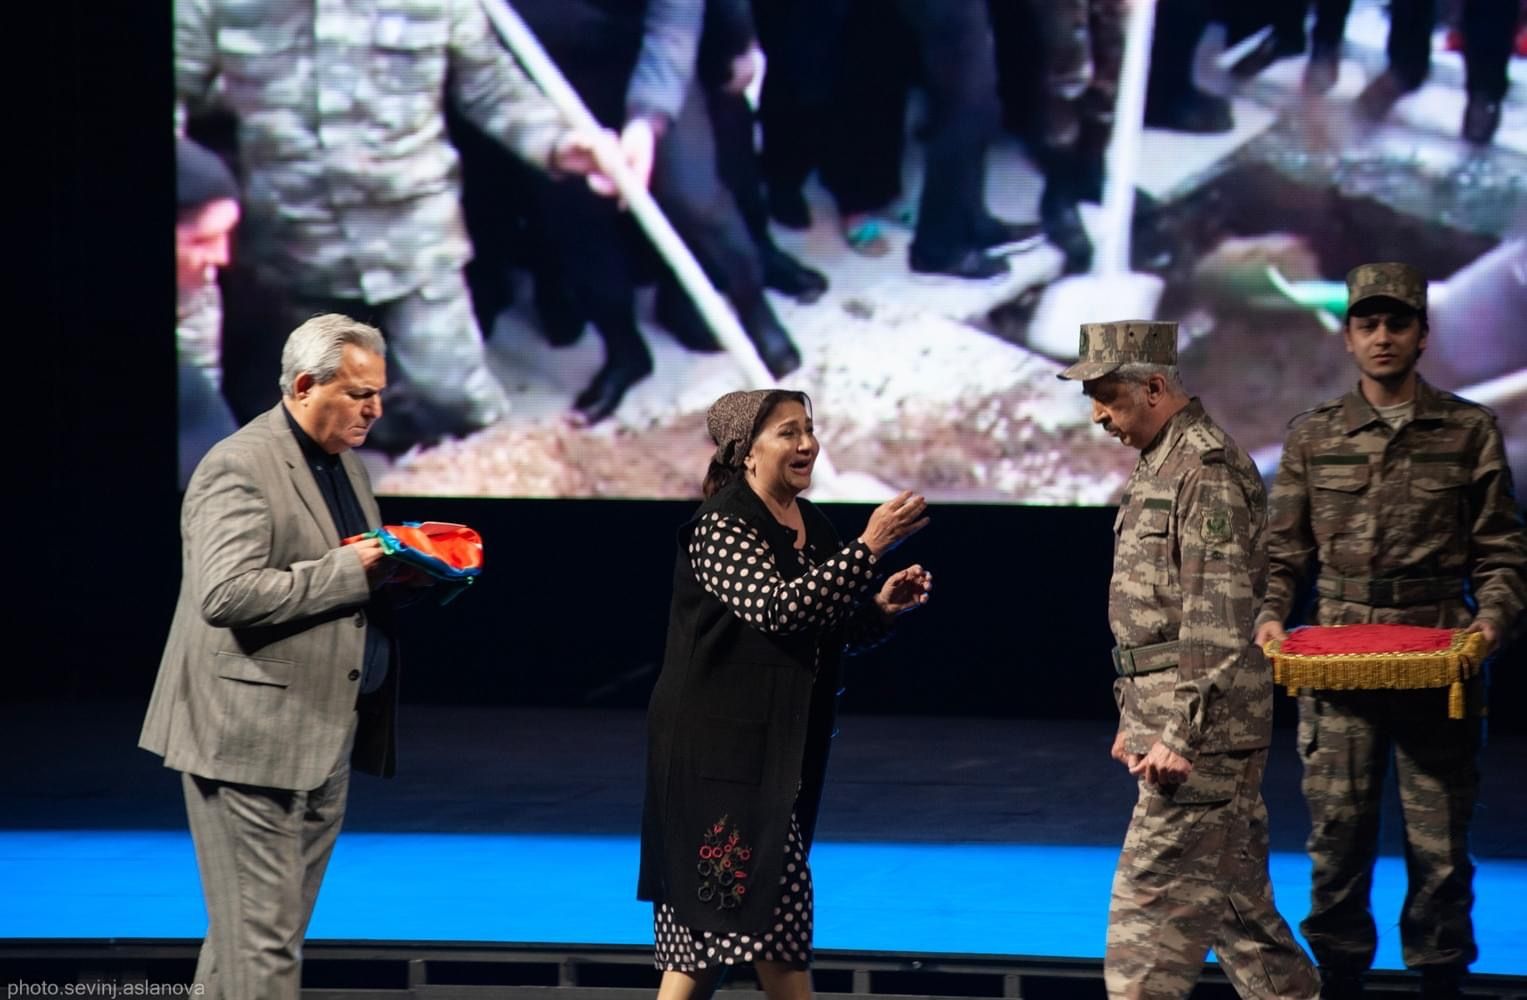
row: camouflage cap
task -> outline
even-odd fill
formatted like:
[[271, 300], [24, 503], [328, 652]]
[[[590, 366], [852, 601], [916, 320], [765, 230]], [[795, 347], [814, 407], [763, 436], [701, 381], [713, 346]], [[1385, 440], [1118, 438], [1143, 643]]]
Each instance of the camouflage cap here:
[[1081, 324], [1077, 362], [1058, 374], [1059, 379], [1085, 381], [1102, 377], [1127, 364], [1177, 365], [1177, 323], [1165, 321], [1125, 320], [1110, 322]]
[[1408, 264], [1397, 262], [1381, 262], [1361, 265], [1351, 270], [1346, 279], [1348, 290], [1348, 309], [1367, 299], [1379, 297], [1391, 298], [1424, 313], [1427, 307], [1427, 282], [1421, 272]]

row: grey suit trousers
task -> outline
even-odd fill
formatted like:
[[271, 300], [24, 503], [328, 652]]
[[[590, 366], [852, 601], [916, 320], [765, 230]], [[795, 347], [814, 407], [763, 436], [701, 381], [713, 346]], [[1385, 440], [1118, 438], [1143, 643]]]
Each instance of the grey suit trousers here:
[[194, 981], [205, 989], [205, 1000], [299, 1000], [301, 950], [316, 898], [344, 817], [350, 773], [350, 751], [355, 731], [353, 720], [340, 760], [318, 788], [300, 791], [224, 782], [183, 772], [183, 790], [208, 913], [208, 929], [200, 953]]

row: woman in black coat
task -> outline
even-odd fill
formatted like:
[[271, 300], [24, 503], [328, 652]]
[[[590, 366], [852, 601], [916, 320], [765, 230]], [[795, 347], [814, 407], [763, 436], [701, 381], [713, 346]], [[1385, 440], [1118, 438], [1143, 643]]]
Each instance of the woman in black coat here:
[[821, 793], [844, 648], [872, 644], [884, 637], [895, 617], [928, 601], [932, 576], [916, 564], [880, 580], [880, 558], [928, 523], [924, 498], [904, 492], [873, 511], [861, 536], [843, 546], [828, 520], [799, 494], [809, 486], [818, 448], [805, 394], [780, 390], [729, 393], [711, 406], [706, 423], [717, 448], [704, 484], [706, 500], [680, 531], [664, 665], [649, 706], [649, 748], [638, 896], [655, 904], [656, 965], [664, 971], [658, 1000], [704, 1000], [715, 989], [726, 966], [752, 962], [771, 1000], [809, 997], [813, 889], [806, 859]]

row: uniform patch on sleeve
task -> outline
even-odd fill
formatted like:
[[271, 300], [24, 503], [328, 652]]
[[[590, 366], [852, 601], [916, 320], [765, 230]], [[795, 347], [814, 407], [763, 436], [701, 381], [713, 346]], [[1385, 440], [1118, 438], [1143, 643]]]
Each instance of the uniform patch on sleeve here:
[[1231, 529], [1231, 515], [1227, 508], [1220, 506], [1215, 506], [1204, 511], [1201, 526], [1201, 534], [1204, 541], [1211, 544], [1222, 544], [1230, 541], [1232, 536]]

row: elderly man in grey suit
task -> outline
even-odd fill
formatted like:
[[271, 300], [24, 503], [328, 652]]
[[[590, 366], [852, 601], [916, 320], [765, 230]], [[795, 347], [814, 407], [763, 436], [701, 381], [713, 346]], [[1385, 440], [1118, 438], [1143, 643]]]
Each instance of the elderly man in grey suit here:
[[283, 348], [280, 403], [213, 447], [193, 472], [182, 507], [183, 584], [139, 743], [181, 774], [210, 923], [195, 976], [210, 998], [298, 998], [302, 942], [344, 812], [351, 766], [388, 777], [395, 770], [394, 723], [398, 669], [387, 580], [393, 565], [375, 539], [341, 542], [382, 523], [365, 470], [350, 450], [362, 444], [382, 409], [386, 348], [379, 330], [331, 313], [310, 319], [292, 332]]

